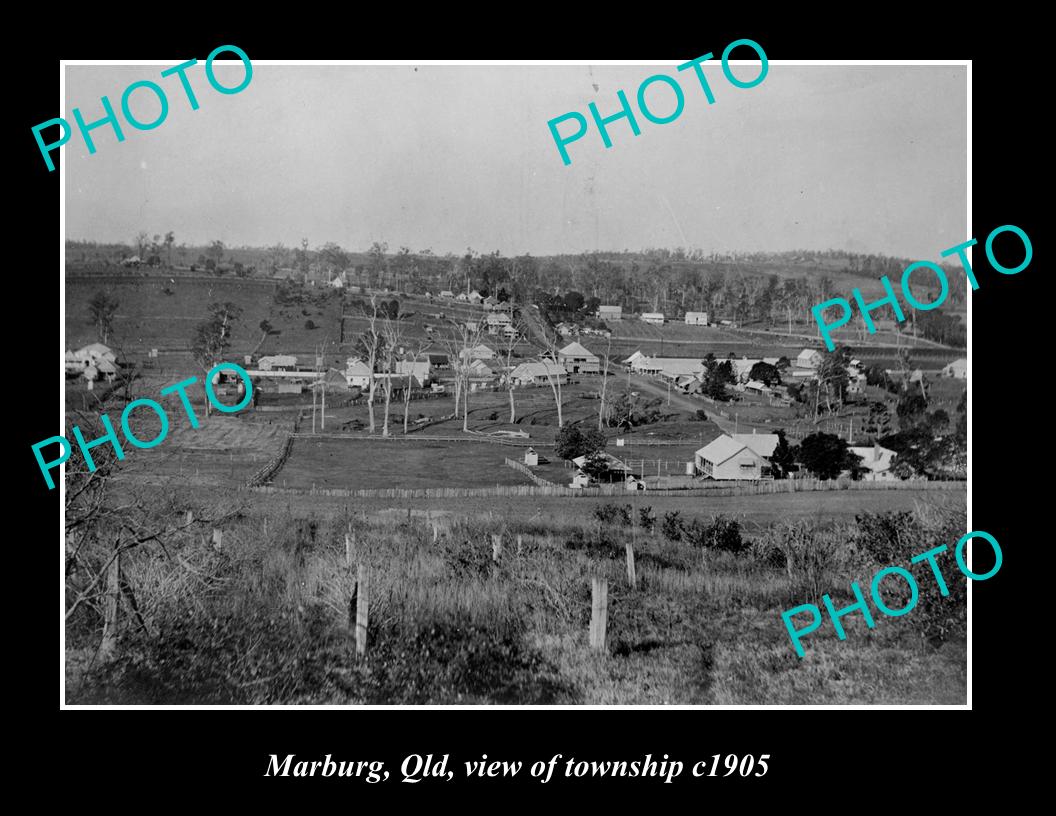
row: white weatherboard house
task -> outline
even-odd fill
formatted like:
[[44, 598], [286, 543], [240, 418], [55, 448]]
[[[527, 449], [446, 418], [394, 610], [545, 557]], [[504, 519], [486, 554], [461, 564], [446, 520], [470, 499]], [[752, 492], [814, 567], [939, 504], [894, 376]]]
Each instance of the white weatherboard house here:
[[622, 307], [618, 305], [599, 305], [597, 314], [598, 318], [604, 321], [607, 320], [622, 320]]
[[572, 373], [600, 373], [600, 359], [578, 342], [573, 342], [558, 351], [558, 360], [566, 370]]
[[665, 319], [663, 313], [651, 313], [647, 312], [640, 315], [640, 321], [655, 325], [663, 325]]
[[488, 360], [493, 359], [497, 356], [494, 351], [484, 344], [480, 344], [470, 348], [460, 350], [460, 356], [464, 361], [481, 360]]
[[263, 371], [285, 371], [294, 370], [297, 365], [297, 357], [290, 355], [273, 355], [262, 357], [258, 360], [258, 368]]
[[959, 379], [966, 379], [967, 375], [967, 364], [968, 362], [966, 358], [959, 358], [946, 365], [942, 370], [943, 377], [951, 377]]
[[93, 380], [101, 373], [112, 374], [117, 372], [116, 356], [110, 348], [101, 343], [93, 343], [73, 351], [66, 351], [64, 357], [65, 370], [67, 374], [84, 374], [86, 379]]
[[345, 376], [349, 386], [364, 388], [369, 387], [371, 371], [367, 364], [357, 357], [352, 357], [347, 360], [345, 372]]
[[778, 442], [777, 434], [739, 434], [732, 436], [724, 434], [695, 452], [695, 464], [697, 473], [708, 478], [723, 480], [756, 480], [769, 477], [771, 470], [769, 460]]
[[794, 362], [795, 367], [814, 370], [821, 363], [823, 358], [821, 352], [815, 349], [803, 349], [799, 354]]
[[708, 312], [687, 312], [685, 315], [685, 323], [688, 325], [708, 325]]
[[509, 376], [516, 385], [533, 385], [564, 384], [567, 380], [567, 370], [562, 366], [549, 361], [524, 362], [513, 369]]
[[427, 361], [404, 361], [396, 361], [396, 373], [400, 375], [407, 375], [411, 376], [416, 380], [419, 387], [424, 387], [429, 384], [431, 373], [431, 364]]
[[869, 447], [849, 447], [850, 451], [862, 458], [862, 465], [868, 472], [863, 476], [863, 480], [870, 481], [898, 481], [897, 477], [890, 469], [895, 456], [895, 452], [875, 444]]
[[488, 314], [485, 321], [486, 329], [490, 334], [496, 334], [502, 331], [507, 327], [512, 326], [512, 320], [509, 314], [501, 312]]

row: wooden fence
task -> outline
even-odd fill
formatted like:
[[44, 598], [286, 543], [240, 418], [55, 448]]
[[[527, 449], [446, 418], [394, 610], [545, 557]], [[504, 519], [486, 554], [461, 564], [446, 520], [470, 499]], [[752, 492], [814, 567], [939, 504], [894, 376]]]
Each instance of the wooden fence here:
[[[585, 488], [574, 488], [557, 485], [550, 486], [528, 485], [497, 485], [493, 487], [397, 488], [350, 489], [298, 488], [247, 485], [245, 489], [267, 494], [310, 495], [344, 498], [382, 498], [393, 499], [503, 497], [538, 497], [555, 496], [587, 498], [622, 496], [630, 493], [622, 482]], [[717, 482], [710, 486], [683, 488], [648, 489], [644, 491], [647, 496], [713, 497], [759, 495], [800, 492], [851, 490], [966, 490], [966, 481], [913, 481], [879, 482], [840, 480], [795, 479], [755, 482], [747, 484], [733, 484]]]
[[546, 480], [532, 472], [531, 469], [522, 463], [507, 457], [505, 460], [506, 465], [528, 477], [534, 484], [543, 487], [558, 487], [555, 483]]

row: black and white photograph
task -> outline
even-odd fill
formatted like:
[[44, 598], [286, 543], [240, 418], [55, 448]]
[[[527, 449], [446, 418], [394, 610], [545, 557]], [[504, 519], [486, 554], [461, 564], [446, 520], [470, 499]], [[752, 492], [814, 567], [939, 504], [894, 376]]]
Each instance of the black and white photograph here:
[[280, 61], [229, 47], [208, 61], [64, 61], [62, 118], [33, 133], [41, 151], [23, 159], [62, 179], [62, 429], [39, 439], [23, 481], [61, 498], [63, 523], [63, 706], [736, 707], [969, 706], [969, 587], [996, 574], [1002, 551], [968, 526], [969, 304], [976, 278], [996, 289], [990, 267], [1031, 261], [1027, 232], [995, 222], [973, 233], [971, 207], [971, 61], [793, 61], [766, 58], [766, 41], [705, 42], [700, 61]]

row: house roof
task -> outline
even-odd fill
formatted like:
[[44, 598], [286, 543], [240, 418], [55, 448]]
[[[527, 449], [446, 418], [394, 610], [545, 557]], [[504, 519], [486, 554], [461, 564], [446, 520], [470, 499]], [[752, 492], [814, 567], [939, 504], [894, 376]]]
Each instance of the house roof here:
[[368, 365], [358, 358], [350, 358], [346, 364], [346, 376], [370, 376], [371, 370]]
[[460, 356], [464, 358], [491, 358], [495, 356], [495, 352], [484, 344], [479, 344], [471, 348], [461, 350]]
[[622, 362], [626, 364], [632, 363], [646, 356], [638, 349], [631, 355]]
[[866, 446], [861, 447], [848, 447], [849, 450], [862, 458], [862, 466], [873, 472], [881, 472], [890, 469], [895, 452], [881, 446]]
[[797, 357], [797, 360], [807, 360], [812, 359], [816, 355], [820, 355], [820, 352], [816, 349], [812, 349], [806, 348], [801, 351]]
[[776, 434], [734, 434], [733, 438], [737, 441], [745, 445], [761, 456], [768, 458], [772, 456], [779, 442], [779, 436]]
[[567, 345], [558, 351], [559, 354], [569, 356], [591, 358], [598, 361], [597, 356], [592, 353], [578, 342], [572, 342]]
[[101, 343], [96, 342], [85, 346], [78, 350], [77, 353], [89, 355], [93, 358], [100, 357], [110, 359], [111, 361], [116, 360], [116, 355], [109, 347]]
[[641, 318], [658, 318], [663, 319], [664, 317], [663, 313], [655, 312], [647, 312], [641, 314]]
[[[623, 462], [605, 451], [599, 451], [600, 456], [608, 463], [610, 469], [626, 472], [630, 472], [630, 468]], [[584, 465], [588, 457], [586, 455], [577, 457], [572, 460], [573, 464], [580, 468]]]
[[547, 361], [523, 362], [512, 370], [511, 376], [517, 379], [546, 377], [555, 376], [559, 377], [568, 373], [562, 365]]
[[724, 434], [702, 448], [696, 451], [696, 455], [716, 465], [722, 464], [749, 446], [726, 434]]
[[765, 384], [760, 381], [756, 380], [751, 380], [745, 384], [745, 388], [753, 388], [758, 390], [762, 390], [766, 388]]
[[599, 311], [603, 310], [610, 311], [622, 311], [622, 306], [618, 305], [603, 305], [605, 304], [597, 306]]

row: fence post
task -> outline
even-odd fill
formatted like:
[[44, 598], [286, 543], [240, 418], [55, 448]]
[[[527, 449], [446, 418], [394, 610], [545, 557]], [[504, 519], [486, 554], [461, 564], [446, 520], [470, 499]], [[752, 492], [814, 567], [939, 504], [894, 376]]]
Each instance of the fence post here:
[[369, 594], [369, 575], [367, 566], [360, 564], [357, 571], [356, 600], [356, 617], [355, 630], [356, 654], [359, 659], [365, 658], [367, 646], [367, 637]]
[[522, 534], [518, 534], [516, 539], [517, 543], [517, 554], [519, 557], [522, 553], [522, 544], [523, 546]]
[[625, 543], [626, 553], [626, 560], [627, 578], [629, 586], [633, 589], [637, 589], [635, 555], [632, 542], [628, 541]]
[[494, 564], [498, 565], [500, 561], [503, 551], [503, 543], [501, 534], [492, 534], [492, 559]]
[[607, 580], [595, 576], [592, 580], [592, 610], [589, 642], [592, 649], [600, 651], [604, 650], [607, 622]]
[[186, 525], [190, 526], [193, 522], [194, 518], [192, 510], [188, 509], [186, 513]]
[[121, 567], [120, 563], [121, 557], [120, 550], [116, 550], [117, 544], [115, 543], [115, 553], [108, 568], [106, 593], [104, 603], [104, 617], [103, 632], [99, 650], [99, 659], [105, 661], [111, 657], [116, 649], [118, 633], [118, 622], [120, 599]]
[[350, 567], [352, 562], [352, 554], [354, 546], [354, 534], [345, 533], [345, 561], [346, 567]]
[[214, 527], [212, 535], [212, 541], [213, 547], [217, 552], [221, 552], [222, 548], [222, 531]]

